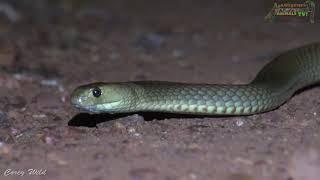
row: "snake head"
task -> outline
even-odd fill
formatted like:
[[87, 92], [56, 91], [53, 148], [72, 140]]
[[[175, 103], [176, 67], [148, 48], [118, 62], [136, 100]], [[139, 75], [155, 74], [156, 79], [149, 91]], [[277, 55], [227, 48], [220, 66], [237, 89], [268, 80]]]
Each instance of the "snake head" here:
[[115, 84], [109, 83], [92, 83], [94, 84], [89, 84], [81, 86], [75, 89], [71, 95], [71, 104], [78, 108], [89, 112], [96, 113], [104, 112], [111, 113], [117, 111], [118, 113], [122, 109], [128, 109], [129, 104], [130, 105], [126, 99], [127, 96], [130, 92], [130, 90], [120, 83]]

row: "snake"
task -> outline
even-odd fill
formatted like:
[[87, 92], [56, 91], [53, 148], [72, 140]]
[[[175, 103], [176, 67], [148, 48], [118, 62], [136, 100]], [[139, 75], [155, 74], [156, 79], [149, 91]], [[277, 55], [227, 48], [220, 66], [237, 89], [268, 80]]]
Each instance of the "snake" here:
[[250, 115], [274, 110], [286, 102], [294, 95], [296, 91], [319, 82], [320, 78], [320, 43], [312, 43], [285, 51], [266, 64], [257, 74], [251, 82], [246, 84], [214, 84], [192, 83], [157, 81], [139, 81], [117, 82], [96, 82], [79, 86], [71, 93], [71, 104], [75, 107], [90, 113], [109, 113], [111, 114], [118, 113], [152, 112], [169, 113], [203, 115]]

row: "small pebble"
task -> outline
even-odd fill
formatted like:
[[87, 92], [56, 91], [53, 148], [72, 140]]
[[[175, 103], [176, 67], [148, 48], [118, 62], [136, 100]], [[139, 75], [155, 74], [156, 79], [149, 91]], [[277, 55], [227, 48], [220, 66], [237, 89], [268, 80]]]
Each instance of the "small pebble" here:
[[6, 155], [10, 153], [11, 151], [11, 146], [10, 146], [3, 142], [0, 142], [0, 155]]
[[12, 135], [15, 136], [19, 133], [18, 129], [14, 128], [15, 127], [11, 127], [10, 130]]
[[115, 122], [112, 127], [112, 130], [116, 132], [125, 133], [126, 132], [126, 128], [123, 124], [119, 122]]
[[243, 120], [239, 119], [236, 120], [236, 124], [239, 128], [240, 127], [244, 124]]
[[128, 132], [131, 133], [135, 133], [136, 131], [136, 129], [132, 127], [130, 127], [129, 129], [128, 127]]
[[66, 97], [64, 96], [62, 96], [60, 100], [61, 100], [61, 102], [65, 103], [66, 101]]
[[64, 92], [65, 90], [65, 88], [61, 85], [59, 85], [58, 88], [59, 92]]
[[243, 157], [237, 157], [237, 159], [236, 157], [234, 161], [237, 163], [243, 164], [246, 165], [253, 165], [254, 164], [251, 160], [242, 158]]
[[48, 86], [58, 86], [58, 81], [54, 79], [43, 79], [45, 80], [41, 80], [40, 83], [41, 85]]
[[34, 80], [33, 77], [29, 76], [25, 74], [14, 74], [13, 77], [18, 80], [21, 81], [29, 81], [30, 82]]
[[119, 129], [123, 130], [121, 129], [126, 129], [126, 128], [123, 124], [119, 122], [115, 122], [114, 125], [115, 128]]
[[67, 161], [58, 156], [58, 155], [54, 153], [51, 153], [47, 154], [48, 161], [49, 160], [57, 164], [57, 165], [64, 166], [68, 164]]
[[32, 115], [33, 118], [40, 119], [48, 117], [44, 114], [36, 114]]
[[139, 137], [142, 135], [140, 133], [136, 132], [136, 129], [132, 127], [130, 127], [129, 129], [128, 127], [128, 132], [132, 134], [134, 136]]
[[56, 139], [50, 136], [45, 136], [44, 140], [46, 144], [53, 145], [55, 143]]
[[197, 150], [201, 150], [201, 146], [200, 145], [195, 143], [190, 143], [192, 144], [187, 145], [187, 149], [190, 150], [196, 151]]

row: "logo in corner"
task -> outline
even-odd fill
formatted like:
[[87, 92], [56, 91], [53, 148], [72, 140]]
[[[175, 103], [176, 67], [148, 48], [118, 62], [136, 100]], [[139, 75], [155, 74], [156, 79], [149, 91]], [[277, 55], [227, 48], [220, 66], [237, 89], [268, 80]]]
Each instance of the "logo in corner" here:
[[314, 0], [306, 0], [305, 2], [299, 3], [279, 3], [275, 2], [273, 5], [272, 9], [269, 12], [265, 17], [265, 21], [269, 22], [273, 22], [274, 21], [276, 17], [293, 17], [307, 19], [310, 23], [314, 23], [315, 9], [315, 4]]

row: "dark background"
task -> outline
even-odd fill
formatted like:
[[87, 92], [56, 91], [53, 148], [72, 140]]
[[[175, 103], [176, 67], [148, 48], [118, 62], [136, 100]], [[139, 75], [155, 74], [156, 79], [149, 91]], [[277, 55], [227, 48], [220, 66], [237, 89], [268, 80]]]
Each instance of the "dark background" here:
[[[238, 84], [248, 83], [264, 65], [281, 52], [310, 43], [319, 41], [319, 11], [316, 12], [315, 24], [310, 24], [304, 20], [293, 18], [267, 23], [264, 18], [273, 5], [273, 1], [189, 0], [164, 0], [160, 1], [138, 0], [99, 1], [95, 0], [7, 0], [0, 3], [0, 179], [89, 179], [93, 180], [112, 179], [142, 180], [147, 179], [172, 180], [221, 179], [234, 180], [274, 179], [285, 180], [311, 180], [319, 178], [320, 158], [319, 128], [320, 122], [319, 113], [320, 89], [316, 86], [296, 95], [288, 102], [276, 110], [262, 114], [240, 117], [223, 117], [187, 116], [152, 113], [117, 115], [92, 115], [81, 113], [69, 104], [70, 92], [79, 85], [98, 81], [113, 82], [139, 80], [157, 80], [196, 83], [226, 83]], [[8, 168], [12, 172], [25, 172], [24, 178], [13, 174], [5, 176]], [[27, 175], [29, 169], [36, 169], [46, 175]]]

